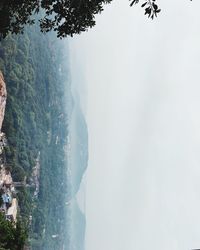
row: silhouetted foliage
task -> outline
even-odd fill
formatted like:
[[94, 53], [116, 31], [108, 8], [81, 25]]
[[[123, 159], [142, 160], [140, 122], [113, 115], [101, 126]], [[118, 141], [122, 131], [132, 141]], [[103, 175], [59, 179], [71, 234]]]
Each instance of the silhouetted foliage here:
[[[36, 19], [39, 21], [40, 28], [42, 32], [47, 32], [53, 30], [57, 33], [57, 37], [73, 36], [74, 34], [78, 34], [87, 30], [95, 25], [95, 15], [103, 11], [103, 5], [110, 3], [113, 0], [100, 0], [96, 1], [86, 0], [0, 0], [0, 33], [1, 37], [5, 38], [8, 34], [10, 32], [15, 34], [19, 33], [23, 33], [25, 25], [30, 25], [34, 24]], [[157, 0], [145, 0], [140, 7], [145, 8], [145, 15], [153, 19], [161, 11], [155, 2]], [[130, 7], [134, 5], [134, 4], [138, 4], [141, 0], [128, 0], [131, 1]], [[23, 56], [24, 55], [19, 55], [19, 61]], [[40, 18], [37, 15], [40, 11]]]
[[18, 33], [23, 32], [24, 26], [27, 24], [34, 24], [36, 16], [32, 16], [40, 12], [41, 10], [42, 15], [39, 19], [40, 27], [42, 32], [47, 32], [51, 30], [57, 31], [57, 37], [73, 36], [73, 34], [78, 34], [94, 26], [95, 24], [95, 15], [103, 11], [103, 5], [111, 2], [113, 0], [100, 0], [96, 1], [84, 0], [85, 1], [77, 0], [12, 0], [1, 0], [0, 7], [0, 34], [5, 38], [9, 32], [17, 34]]
[[[157, 17], [157, 15], [161, 10], [155, 2], [157, 1], [155, 0], [147, 0], [143, 2], [141, 6], [141, 7], [145, 9], [145, 11], [144, 15], [147, 15], [148, 17], [149, 18], [154, 19], [152, 18]], [[137, 4], [141, 1], [139, 0], [130, 0], [128, 1], [132, 1], [131, 2], [130, 6], [134, 6], [132, 5]]]

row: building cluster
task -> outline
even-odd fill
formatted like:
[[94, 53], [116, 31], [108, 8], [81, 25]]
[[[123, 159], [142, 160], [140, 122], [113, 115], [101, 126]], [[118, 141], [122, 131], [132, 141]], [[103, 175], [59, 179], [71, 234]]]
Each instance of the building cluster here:
[[17, 219], [18, 203], [16, 197], [15, 199], [16, 194], [15, 189], [10, 171], [2, 164], [0, 167], [0, 212], [4, 213], [5, 214], [5, 218], [10, 221], [16, 223]]

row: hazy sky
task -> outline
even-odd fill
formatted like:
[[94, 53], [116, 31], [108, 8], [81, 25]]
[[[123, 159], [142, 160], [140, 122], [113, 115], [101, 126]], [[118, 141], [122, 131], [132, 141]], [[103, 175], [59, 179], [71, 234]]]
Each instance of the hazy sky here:
[[[87, 219], [86, 242], [86, 250], [188, 250], [194, 248], [200, 248], [200, 30], [199, 1], [178, 0], [158, 1], [162, 11], [158, 19], [152, 21], [143, 16], [143, 11], [138, 5], [130, 9], [128, 0], [114, 0], [98, 18], [96, 27], [87, 33], [75, 38], [71, 41], [72, 69], [80, 69], [84, 80], [87, 84], [87, 96], [86, 115], [89, 132], [89, 164], [87, 174], [86, 213]], [[79, 70], [73, 70], [73, 80], [79, 75]]]

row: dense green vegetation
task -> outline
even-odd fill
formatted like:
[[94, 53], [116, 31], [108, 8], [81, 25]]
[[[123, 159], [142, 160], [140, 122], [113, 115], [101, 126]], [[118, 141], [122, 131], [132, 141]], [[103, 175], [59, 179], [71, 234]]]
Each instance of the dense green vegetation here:
[[18, 219], [18, 221], [15, 227], [10, 221], [5, 220], [4, 216], [1, 212], [0, 214], [0, 250], [19, 250], [23, 249], [23, 247], [27, 238], [27, 230], [26, 232], [25, 227]]
[[[40, 151], [40, 189], [38, 197], [33, 195], [34, 187], [22, 187], [18, 189], [18, 196], [21, 216], [27, 221], [29, 221], [30, 238], [29, 242], [34, 250], [41, 249], [56, 250], [62, 247], [67, 234], [66, 229], [66, 216], [70, 216], [66, 209], [66, 202], [70, 196], [70, 182], [67, 182], [66, 170], [65, 151], [66, 140], [68, 132], [68, 122], [69, 110], [66, 110], [65, 103], [67, 98], [70, 99], [70, 93], [65, 94], [63, 90], [69, 88], [69, 75], [67, 67], [68, 63], [67, 58], [62, 55], [68, 52], [63, 53], [64, 45], [51, 34], [47, 36], [41, 35], [38, 28], [34, 26], [23, 34], [18, 36], [10, 35], [5, 39], [0, 42], [0, 69], [3, 72], [7, 87], [8, 96], [5, 117], [2, 130], [6, 133], [8, 141], [8, 145], [5, 150], [6, 160], [12, 171], [12, 174], [15, 181], [22, 181], [26, 175], [28, 184], [32, 184], [32, 170], [35, 165], [38, 154]], [[51, 238], [55, 234], [60, 236], [57, 238]], [[30, 215], [34, 216], [30, 223]]]

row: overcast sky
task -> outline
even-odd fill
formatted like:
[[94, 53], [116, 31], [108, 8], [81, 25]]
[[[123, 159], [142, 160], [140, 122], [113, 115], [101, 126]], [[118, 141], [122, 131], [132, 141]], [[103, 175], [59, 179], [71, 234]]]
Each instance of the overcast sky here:
[[86, 214], [87, 218], [86, 241], [86, 250], [188, 250], [194, 248], [200, 248], [200, 28], [199, 1], [179, 0], [157, 0], [162, 10], [158, 19], [152, 21], [143, 16], [143, 11], [138, 5], [130, 9], [128, 0], [114, 0], [98, 18], [96, 27], [86, 33], [71, 40], [71, 49], [73, 73], [72, 80], [80, 70], [87, 85], [87, 102], [85, 107], [89, 133], [89, 164], [87, 173]]

